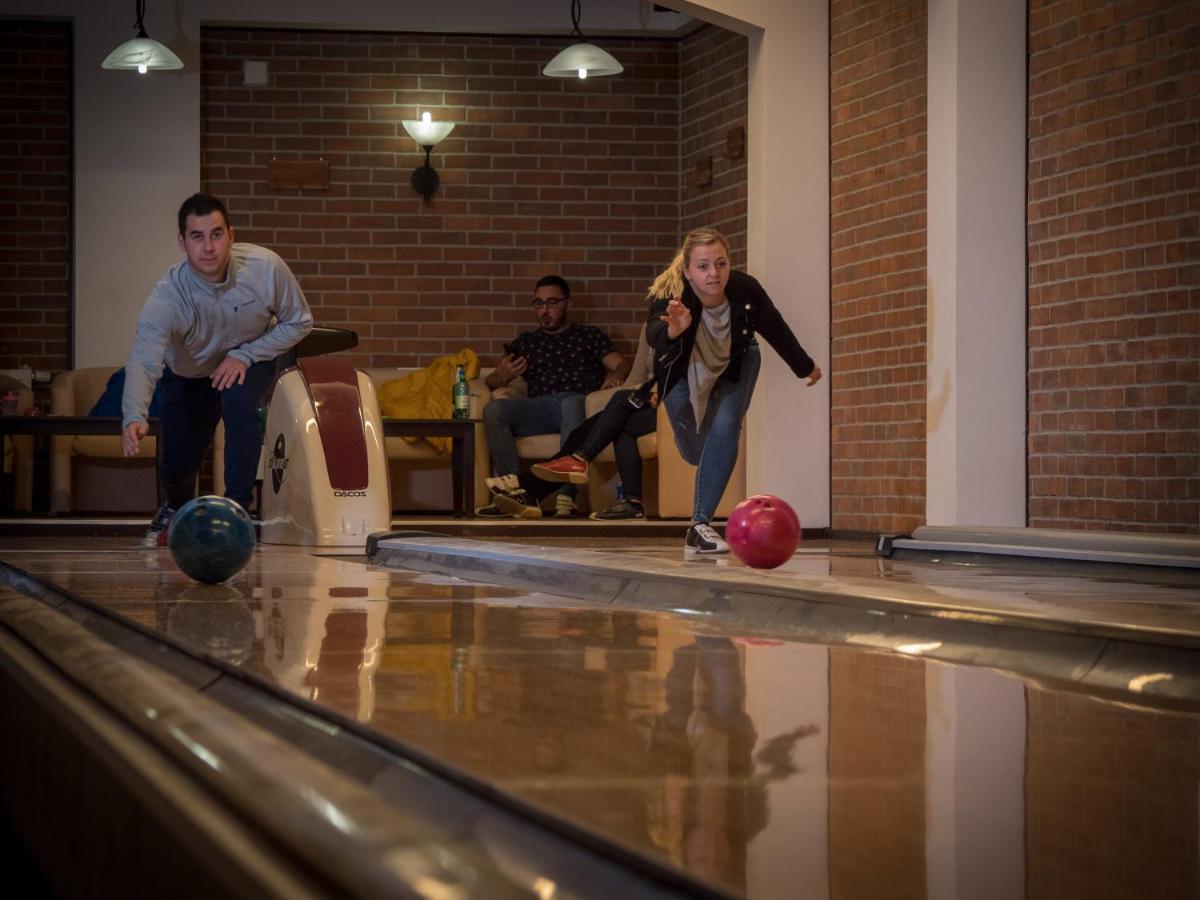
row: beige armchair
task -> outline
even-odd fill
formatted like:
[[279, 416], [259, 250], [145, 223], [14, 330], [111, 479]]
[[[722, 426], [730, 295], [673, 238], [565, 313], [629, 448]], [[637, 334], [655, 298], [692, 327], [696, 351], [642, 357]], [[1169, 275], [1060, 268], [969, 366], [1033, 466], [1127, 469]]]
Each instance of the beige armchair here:
[[[142, 440], [139, 456], [127, 459], [122, 455], [120, 435], [88, 436], [54, 435], [51, 440], [50, 489], [50, 509], [52, 513], [65, 513], [74, 511], [153, 512], [157, 505], [156, 438], [148, 437]], [[56, 376], [51, 386], [51, 414], [86, 416], [103, 391], [108, 379], [120, 367], [94, 367], [66, 371]]]
[[[5, 437], [3, 443], [3, 474], [11, 479], [11, 488], [12, 507], [15, 511], [24, 512], [32, 511], [33, 472], [33, 435], [18, 435]], [[22, 412], [33, 405], [33, 394], [30, 388], [20, 382], [5, 375], [0, 375], [0, 396], [6, 395], [10, 390], [16, 394], [18, 402], [18, 412]]]

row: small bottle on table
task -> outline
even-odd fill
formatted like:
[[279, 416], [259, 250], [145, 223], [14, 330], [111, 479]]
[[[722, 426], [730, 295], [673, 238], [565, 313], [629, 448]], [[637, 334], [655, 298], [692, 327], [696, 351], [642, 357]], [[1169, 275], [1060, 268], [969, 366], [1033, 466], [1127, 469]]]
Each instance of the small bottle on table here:
[[455, 419], [468, 419], [470, 415], [470, 391], [463, 365], [458, 365], [452, 391], [453, 411], [451, 416]]

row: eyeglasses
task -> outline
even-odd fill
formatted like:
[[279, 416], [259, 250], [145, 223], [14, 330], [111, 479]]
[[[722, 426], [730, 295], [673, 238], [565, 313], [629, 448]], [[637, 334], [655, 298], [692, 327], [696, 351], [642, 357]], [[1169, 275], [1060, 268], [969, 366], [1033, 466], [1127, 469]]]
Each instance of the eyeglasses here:
[[559, 298], [535, 299], [532, 301], [532, 305], [535, 310], [539, 310], [547, 308], [555, 309], [569, 298], [557, 297]]

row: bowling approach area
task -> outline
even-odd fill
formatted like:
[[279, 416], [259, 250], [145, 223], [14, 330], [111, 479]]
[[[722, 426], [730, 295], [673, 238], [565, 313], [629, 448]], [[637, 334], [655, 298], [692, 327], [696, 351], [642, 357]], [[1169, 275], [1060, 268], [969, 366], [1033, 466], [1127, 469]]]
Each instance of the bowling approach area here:
[[1105, 546], [1090, 555], [1070, 546], [1048, 559], [990, 536], [973, 549], [957, 534], [926, 541], [806, 540], [779, 569], [753, 571], [731, 556], [685, 561], [679, 537], [582, 536], [514, 523], [452, 536], [400, 521], [361, 548], [260, 543], [246, 566], [225, 584], [202, 585], [180, 573], [167, 549], [141, 550], [132, 536], [0, 536], [0, 661], [5, 757], [1, 776], [10, 831], [7, 861], [59, 893], [91, 895], [534, 897], [1196, 897], [1200, 889], [1200, 571], [1184, 540], [1166, 560], [1135, 546]]

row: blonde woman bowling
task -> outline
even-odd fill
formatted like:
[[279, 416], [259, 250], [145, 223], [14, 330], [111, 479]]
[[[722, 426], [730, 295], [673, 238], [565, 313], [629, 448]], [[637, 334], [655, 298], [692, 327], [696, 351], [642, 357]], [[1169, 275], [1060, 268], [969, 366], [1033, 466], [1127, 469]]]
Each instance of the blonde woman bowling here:
[[730, 550], [710, 523], [736, 463], [740, 428], [753, 394], [760, 366], [759, 333], [808, 386], [818, 383], [822, 371], [807, 354], [759, 282], [745, 273], [730, 270], [728, 241], [714, 228], [702, 228], [689, 232], [670, 266], [658, 276], [649, 289], [650, 308], [646, 337], [654, 355], [655, 376], [673, 428], [676, 444], [683, 458], [697, 467], [692, 517], [685, 541], [686, 556], [724, 554]]

